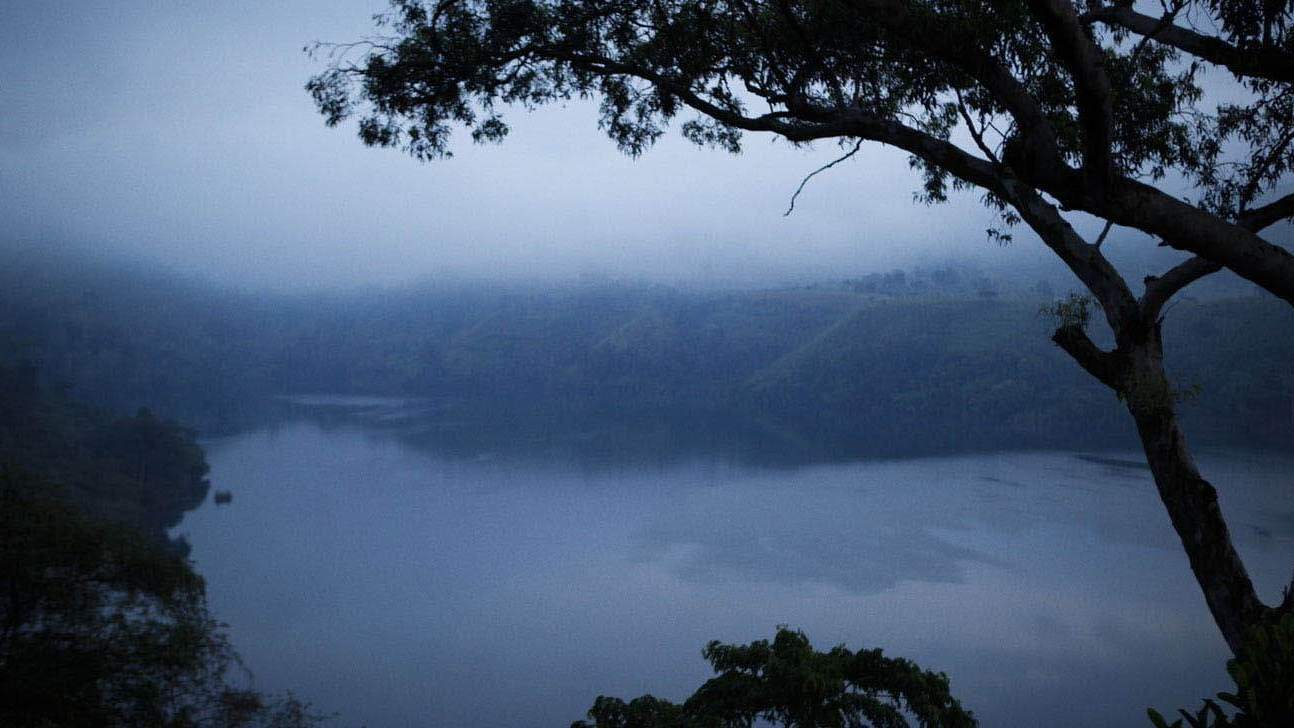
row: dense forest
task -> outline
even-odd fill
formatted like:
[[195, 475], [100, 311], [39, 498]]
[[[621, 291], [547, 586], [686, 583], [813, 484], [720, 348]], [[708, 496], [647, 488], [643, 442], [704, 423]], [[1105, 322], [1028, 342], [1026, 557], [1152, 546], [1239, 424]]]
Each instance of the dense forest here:
[[191, 432], [144, 409], [125, 417], [72, 400], [65, 392], [43, 387], [34, 365], [0, 365], [0, 724], [18, 726], [90, 725], [211, 726], [313, 726], [319, 717], [291, 695], [267, 696], [246, 687], [248, 679], [220, 624], [207, 610], [205, 584], [187, 559], [188, 544], [168, 531], [208, 496], [207, 463]]
[[118, 523], [140, 532], [153, 542], [184, 551], [184, 543], [170, 540], [168, 530], [178, 524], [184, 513], [198, 506], [208, 496], [207, 462], [191, 431], [141, 408], [132, 415], [121, 416], [74, 401], [65, 392], [41, 386], [38, 368], [27, 363], [0, 367], [0, 468], [34, 476], [48, 484], [44, 490], [73, 505], [93, 519]]
[[[952, 266], [886, 273], [810, 286], [763, 290], [699, 291], [641, 284], [602, 283], [564, 286], [432, 285], [326, 294], [252, 294], [171, 280], [159, 274], [113, 266], [60, 265], [46, 258], [13, 259], [0, 275], [0, 359], [38, 364], [45, 384], [123, 414], [142, 406], [215, 435], [264, 418], [269, 396], [318, 393], [422, 398], [448, 438], [459, 428], [506, 438], [597, 422], [641, 428], [671, 423], [705, 429], [717, 421], [825, 458], [1002, 448], [1125, 447], [1136, 441], [1115, 397], [1080, 371], [1048, 339], [1054, 324], [1041, 310], [1059, 295], [1047, 282], [1019, 284]], [[1271, 299], [1219, 297], [1184, 300], [1166, 313], [1165, 341], [1189, 432], [1202, 445], [1280, 446], [1294, 435], [1294, 311]]]

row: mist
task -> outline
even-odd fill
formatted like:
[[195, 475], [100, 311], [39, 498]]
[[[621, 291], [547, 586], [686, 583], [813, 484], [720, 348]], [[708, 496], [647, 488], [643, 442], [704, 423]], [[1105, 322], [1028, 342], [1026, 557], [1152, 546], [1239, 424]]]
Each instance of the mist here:
[[[783, 699], [809, 724], [891, 724], [939, 708], [922, 726], [1143, 725], [1149, 707], [1170, 713], [1294, 655], [1262, 652], [1294, 641], [1289, 575], [1294, 543], [1294, 272], [1288, 216], [1294, 195], [1254, 208], [1291, 188], [1294, 78], [1272, 81], [1274, 99], [1227, 137], [1177, 123], [1223, 99], [1245, 107], [1267, 87], [1216, 61], [1199, 78], [1206, 100], [1191, 106], [1190, 51], [1158, 53], [1149, 36], [1094, 33], [1114, 73], [1046, 32], [1069, 3], [929, 4], [930, 25], [857, 30], [816, 2], [743, 18], [727, 3], [612, 4], [603, 15], [528, 13], [526, 1], [440, 6], [426, 29], [412, 4], [418, 52], [393, 65], [434, 130], [442, 99], [530, 60], [613, 78], [629, 61], [638, 80], [728, 122], [726, 80], [776, 110], [756, 121], [792, 137], [845, 133], [890, 138], [979, 187], [927, 206], [909, 153], [879, 144], [801, 144], [749, 132], [739, 155], [687, 143], [675, 125], [642, 156], [625, 156], [599, 127], [599, 98], [500, 109], [512, 133], [490, 146], [456, 132], [451, 157], [428, 162], [360, 143], [354, 118], [328, 129], [304, 84], [330, 63], [310, 46], [367, 37], [389, 0], [129, 1], [0, 5], [0, 495], [0, 725], [141, 725], [165, 716], [187, 724], [431, 726], [619, 725], [646, 709], [666, 724], [796, 722]], [[1207, 179], [1216, 150], [1251, 161], [1249, 187]], [[732, 61], [699, 63], [721, 77], [692, 76], [691, 52], [712, 42]], [[1294, 74], [1294, 24], [1277, 25], [1285, 65], [1259, 73]], [[793, 101], [808, 88], [844, 87], [827, 111]], [[1080, 21], [1098, 26], [1150, 5], [1116, 3]], [[871, 93], [912, 105], [869, 119]], [[374, 64], [370, 100], [385, 109], [386, 67]], [[645, 48], [597, 25], [605, 20], [651, 37]], [[1294, 689], [1280, 684], [1258, 697], [1283, 701]]]
[[984, 231], [995, 221], [972, 194], [957, 194], [948, 205], [925, 206], [912, 202], [919, 180], [899, 151], [869, 144], [855, 158], [811, 179], [789, 216], [784, 216], [799, 180], [843, 152], [830, 142], [798, 148], [762, 135], [748, 135], [741, 156], [694, 147], [673, 131], [639, 160], [626, 157], [598, 130], [593, 102], [506, 114], [514, 131], [502, 145], [477, 146], [460, 134], [453, 158], [423, 164], [391, 150], [368, 150], [354, 140], [354, 126], [326, 129], [302, 86], [324, 64], [301, 51], [310, 42], [351, 39], [370, 33], [369, 16], [386, 8], [382, 2], [7, 4], [0, 13], [0, 59], [10, 71], [0, 90], [0, 217], [4, 222], [3, 246], [96, 251], [221, 284], [282, 290], [393, 284], [428, 278], [566, 280], [594, 277], [692, 284], [762, 285], [905, 267], [945, 257], [1012, 264], [1046, 255], [1030, 236], [1009, 250], [989, 242]]

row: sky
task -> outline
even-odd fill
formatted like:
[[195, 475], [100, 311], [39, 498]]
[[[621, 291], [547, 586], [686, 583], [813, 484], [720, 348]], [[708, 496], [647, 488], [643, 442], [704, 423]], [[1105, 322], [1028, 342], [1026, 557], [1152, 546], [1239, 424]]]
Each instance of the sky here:
[[858, 156], [811, 180], [790, 217], [782, 216], [801, 177], [842, 153], [834, 143], [799, 149], [767, 136], [749, 135], [742, 156], [694, 147], [674, 132], [636, 161], [621, 154], [598, 129], [592, 103], [508, 113], [513, 132], [501, 146], [474, 146], [464, 133], [455, 137], [454, 159], [422, 163], [393, 150], [365, 148], [352, 125], [326, 129], [302, 84], [324, 66], [301, 51], [307, 43], [358, 39], [372, 32], [372, 15], [387, 7], [382, 0], [188, 2], [117, 2], [3, 3], [0, 13], [0, 246], [121, 257], [188, 276], [256, 288], [289, 289], [384, 284], [435, 278], [643, 279], [665, 282], [780, 283], [907, 267], [952, 258], [1001, 264], [1049, 258], [1026, 232], [1008, 249], [989, 242], [984, 231], [994, 220], [970, 192], [934, 208], [912, 202], [919, 182], [902, 152], [869, 143]]

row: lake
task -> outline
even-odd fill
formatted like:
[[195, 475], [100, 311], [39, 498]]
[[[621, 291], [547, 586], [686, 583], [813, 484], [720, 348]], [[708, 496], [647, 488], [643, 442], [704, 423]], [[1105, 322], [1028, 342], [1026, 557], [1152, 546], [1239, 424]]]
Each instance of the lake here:
[[[1147, 726], [1146, 706], [1168, 713], [1227, 688], [1224, 648], [1138, 454], [1046, 452], [981, 454], [814, 464], [656, 446], [656, 457], [580, 457], [567, 448], [478, 449], [441, 446], [414, 402], [375, 399], [351, 400], [298, 399], [296, 414], [270, 425], [206, 442], [213, 488], [233, 491], [231, 505], [203, 504], [175, 529], [192, 543], [192, 557], [208, 584], [210, 603], [263, 691], [290, 689], [320, 710], [340, 713], [339, 726], [564, 726], [581, 717], [597, 695], [684, 697], [711, 675], [699, 652], [710, 639], [739, 642], [771, 637], [780, 623], [805, 631], [816, 646], [879, 647], [950, 675], [953, 693], [988, 726]], [[1294, 456], [1216, 451], [1199, 459], [1219, 491], [1236, 541], [1264, 598], [1275, 602], [1294, 565]]]

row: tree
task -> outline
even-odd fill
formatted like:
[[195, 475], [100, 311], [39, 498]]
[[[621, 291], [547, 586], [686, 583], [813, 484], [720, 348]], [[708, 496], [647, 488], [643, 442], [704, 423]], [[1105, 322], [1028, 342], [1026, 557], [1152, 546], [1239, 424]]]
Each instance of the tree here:
[[945, 728], [973, 728], [977, 721], [950, 694], [946, 675], [926, 671], [908, 660], [884, 657], [880, 649], [851, 651], [840, 645], [825, 653], [814, 650], [804, 633], [781, 627], [771, 643], [764, 639], [745, 645], [728, 645], [712, 640], [702, 652], [717, 674], [680, 705], [647, 694], [626, 702], [618, 698], [599, 696], [588, 712], [589, 722], [576, 721], [571, 728], [714, 728], [756, 725], [756, 721], [793, 728], [868, 727], [902, 728], [911, 725]]
[[[1294, 614], [1287, 613], [1279, 619], [1251, 631], [1245, 644], [1227, 664], [1227, 670], [1236, 686], [1235, 692], [1218, 694], [1218, 700], [1207, 699], [1196, 713], [1178, 710], [1182, 717], [1169, 724], [1159, 711], [1148, 709], [1148, 715], [1155, 728], [1268, 728], [1294, 725]], [[1219, 704], [1227, 704], [1231, 710], [1223, 710]]]
[[184, 558], [127, 526], [91, 520], [73, 506], [50, 499], [51, 485], [40, 478], [12, 468], [0, 467], [0, 726], [206, 726], [295, 728], [318, 724], [321, 717], [290, 695], [274, 699], [234, 686], [229, 680], [239, 663], [220, 626], [207, 612], [204, 583]]
[[[1007, 226], [1024, 222], [1083, 284], [1115, 334], [1112, 350], [1100, 349], [1085, 331], [1086, 316], [1062, 317], [1052, 339], [1080, 365], [1121, 397], [1136, 424], [1156, 485], [1216, 624], [1234, 653], [1249, 631], [1294, 610], [1294, 587], [1277, 606], [1262, 603], [1232, 542], [1213, 487], [1198, 471], [1176, 417], [1176, 392], [1164, 371], [1161, 328], [1166, 303], [1189, 284], [1225, 268], [1294, 304], [1294, 256], [1259, 233], [1294, 214], [1294, 193], [1276, 197], [1294, 164], [1294, 0], [1163, 0], [1161, 16], [1144, 15], [1128, 0], [657, 0], [395, 0], [392, 12], [378, 19], [384, 34], [356, 44], [328, 47], [331, 64], [306, 85], [329, 126], [355, 115], [365, 144], [402, 148], [423, 160], [446, 156], [453, 127], [465, 127], [476, 142], [500, 141], [509, 131], [499, 111], [505, 105], [531, 107], [575, 97], [600, 97], [600, 125], [621, 149], [634, 156], [646, 150], [681, 112], [693, 114], [680, 129], [693, 142], [739, 152], [744, 132], [768, 132], [797, 144], [834, 139], [854, 152], [866, 141], [906, 150], [922, 179], [920, 199], [943, 202], [951, 189], [976, 189]], [[1139, 231], [1189, 255], [1161, 275], [1146, 278], [1139, 297], [1101, 250], [1115, 225]], [[1065, 217], [1071, 211], [1104, 220], [1103, 232], [1089, 243]], [[1227, 73], [1237, 102], [1211, 103], [1205, 91]], [[1180, 199], [1168, 189], [1186, 182], [1194, 185], [1194, 199]]]

